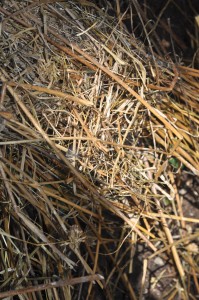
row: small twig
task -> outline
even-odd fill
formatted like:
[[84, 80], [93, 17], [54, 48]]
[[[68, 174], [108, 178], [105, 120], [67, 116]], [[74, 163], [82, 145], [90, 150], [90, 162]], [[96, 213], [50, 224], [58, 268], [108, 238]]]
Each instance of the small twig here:
[[67, 286], [68, 285], [72, 286], [78, 284], [100, 280], [102, 280], [105, 278], [104, 277], [98, 274], [93, 274], [95, 275], [83, 276], [85, 277], [80, 277], [69, 279], [61, 279], [57, 281], [49, 283], [39, 285], [34, 287], [34, 286], [27, 287], [27, 288], [11, 290], [6, 292], [1, 292], [0, 295], [1, 300], [2, 298], [11, 297], [17, 295], [21, 295], [34, 292], [61, 287]]

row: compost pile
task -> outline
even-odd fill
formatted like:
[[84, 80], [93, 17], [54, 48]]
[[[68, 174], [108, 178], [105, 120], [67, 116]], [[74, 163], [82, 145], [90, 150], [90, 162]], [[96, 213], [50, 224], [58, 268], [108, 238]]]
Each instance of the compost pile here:
[[128, 32], [120, 17], [108, 14], [108, 10], [88, 1], [4, 1], [0, 8], [1, 16], [1, 44], [0, 77], [1, 81], [0, 124], [1, 223], [0, 297], [8, 299], [144, 299], [153, 294], [153, 299], [194, 299], [199, 290], [198, 280], [198, 236], [197, 225], [199, 219], [184, 217], [183, 197], [179, 192], [177, 181], [183, 172], [199, 176], [199, 152], [198, 139], [199, 118], [198, 109], [199, 71], [173, 62], [170, 58], [162, 57]]

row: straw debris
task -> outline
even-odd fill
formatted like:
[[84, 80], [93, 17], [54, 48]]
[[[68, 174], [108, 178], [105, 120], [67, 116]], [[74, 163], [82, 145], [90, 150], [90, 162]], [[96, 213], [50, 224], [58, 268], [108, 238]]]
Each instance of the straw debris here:
[[[183, 217], [182, 204], [176, 181], [183, 168], [195, 175], [199, 176], [199, 154], [198, 137], [199, 120], [198, 109], [199, 71], [160, 57], [127, 32], [122, 23], [92, 2], [86, 1], [5, 1], [0, 10], [2, 16], [0, 77], [2, 84], [0, 108], [0, 124], [1, 224], [0, 298], [12, 299], [14, 295], [21, 294], [20, 299], [34, 298], [43, 299], [92, 299], [96, 293], [104, 294], [109, 299], [115, 299], [117, 293], [127, 292], [129, 299], [140, 299], [145, 292], [148, 266], [154, 257], [164, 265], [168, 260], [172, 267], [169, 275], [172, 279], [172, 289], [166, 291], [163, 299], [175, 299], [171, 296], [177, 293], [182, 300], [189, 296], [195, 299], [188, 281], [193, 280], [195, 288], [199, 292], [197, 277], [198, 268], [194, 259], [197, 253], [189, 248], [197, 249], [198, 231], [186, 234], [187, 224], [197, 224], [199, 219]], [[143, 267], [142, 279], [139, 288], [135, 287], [129, 274], [133, 273], [133, 258], [139, 245], [147, 249]], [[159, 278], [153, 280], [153, 287], [157, 286]], [[71, 287], [78, 283], [80, 288]]]

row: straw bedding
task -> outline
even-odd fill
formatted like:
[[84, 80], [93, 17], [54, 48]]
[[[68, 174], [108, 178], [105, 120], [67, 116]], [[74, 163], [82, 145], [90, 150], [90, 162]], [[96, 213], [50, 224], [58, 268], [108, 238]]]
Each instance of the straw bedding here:
[[[192, 243], [194, 250], [187, 260], [182, 253], [189, 243], [198, 238], [198, 233], [192, 232], [187, 240], [186, 222], [197, 223], [197, 219], [185, 219], [174, 178], [185, 169], [198, 177], [199, 169], [198, 126], [199, 122], [198, 109], [198, 70], [175, 64], [170, 59], [159, 57], [126, 30], [120, 21], [92, 2], [68, 1], [5, 1], [0, 9], [2, 17], [0, 74], [2, 83], [0, 120], [1, 152], [1, 257], [0, 270], [2, 297], [11, 297], [20, 287], [23, 300], [31, 292], [31, 297], [41, 299], [92, 299], [96, 293], [106, 295], [107, 299], [116, 299], [117, 294], [127, 293], [130, 300], [146, 292], [144, 282], [147, 277], [147, 266], [155, 252], [164, 265], [169, 258], [173, 276], [168, 283], [177, 289], [176, 280], [182, 287], [181, 293], [186, 297], [189, 292], [187, 271], [191, 268], [192, 276], [196, 279], [196, 267], [193, 260], [198, 244]], [[143, 265], [142, 283], [135, 287], [129, 274], [133, 272], [133, 259], [138, 245], [145, 246], [149, 254]], [[72, 287], [73, 284], [81, 284], [86, 281], [90, 283]]]

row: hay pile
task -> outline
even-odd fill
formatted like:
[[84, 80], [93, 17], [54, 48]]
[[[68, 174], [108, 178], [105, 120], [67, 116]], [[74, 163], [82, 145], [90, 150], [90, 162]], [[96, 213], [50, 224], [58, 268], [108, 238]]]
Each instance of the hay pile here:
[[[199, 175], [198, 127], [199, 123], [198, 105], [199, 71], [173, 63], [158, 56], [127, 32], [122, 23], [92, 2], [84, 1], [5, 1], [0, 10], [2, 16], [0, 76], [2, 83], [0, 120], [1, 152], [1, 228], [0, 297], [10, 299], [20, 293], [20, 299], [91, 299], [105, 295], [107, 299], [117, 299], [117, 295], [128, 295], [127, 299], [141, 299], [146, 292], [147, 270], [148, 263], [155, 257], [161, 259], [164, 265], [168, 260], [172, 269], [170, 286], [164, 297], [180, 294], [183, 300], [196, 289], [198, 268], [194, 261], [198, 231], [187, 236], [186, 225], [199, 220], [184, 218], [181, 200], [174, 181], [183, 168], [194, 174]], [[129, 274], [133, 273], [133, 259], [138, 244], [149, 251], [144, 261], [141, 283], [135, 286]], [[195, 252], [186, 250], [190, 243], [195, 247]]]

